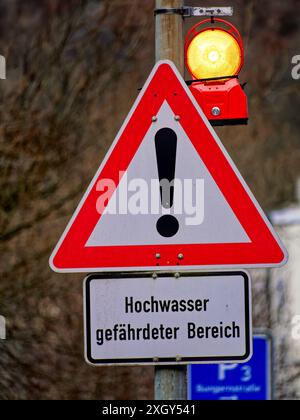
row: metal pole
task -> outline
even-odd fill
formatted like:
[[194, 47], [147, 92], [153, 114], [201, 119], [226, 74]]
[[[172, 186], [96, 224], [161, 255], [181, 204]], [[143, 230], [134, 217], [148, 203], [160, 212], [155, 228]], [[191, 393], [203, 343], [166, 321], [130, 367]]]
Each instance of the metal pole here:
[[155, 367], [155, 400], [159, 401], [166, 400], [187, 400], [187, 368], [184, 366], [169, 366]]
[[[160, 14], [156, 16], [156, 61], [169, 59], [174, 62], [183, 76], [184, 74], [184, 58], [183, 35], [183, 18], [178, 14]], [[187, 368], [184, 366], [177, 366], [161, 366], [155, 368], [155, 400], [187, 400]], [[179, 8], [183, 7], [184, 0], [156, 0], [156, 9]]]

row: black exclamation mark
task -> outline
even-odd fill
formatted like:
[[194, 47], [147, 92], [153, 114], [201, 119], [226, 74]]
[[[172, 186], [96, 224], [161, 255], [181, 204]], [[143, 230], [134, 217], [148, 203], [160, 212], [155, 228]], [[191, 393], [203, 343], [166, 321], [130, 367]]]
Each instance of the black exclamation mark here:
[[[177, 142], [177, 135], [172, 129], [164, 128], [157, 132], [155, 139], [157, 162], [160, 185], [160, 194], [162, 207], [166, 209], [170, 209], [173, 207], [174, 199], [174, 184], [176, 164]], [[179, 222], [173, 215], [164, 215], [157, 221], [157, 230], [160, 235], [167, 238], [175, 236], [179, 229]]]

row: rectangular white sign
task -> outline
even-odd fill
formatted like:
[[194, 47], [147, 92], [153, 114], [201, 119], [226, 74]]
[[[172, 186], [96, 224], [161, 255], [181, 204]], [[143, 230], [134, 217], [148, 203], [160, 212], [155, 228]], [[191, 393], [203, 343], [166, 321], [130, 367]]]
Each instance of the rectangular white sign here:
[[154, 365], [227, 362], [242, 363], [248, 360], [252, 354], [251, 289], [249, 276], [244, 272], [227, 273], [183, 274], [178, 278], [173, 274], [159, 274], [155, 280], [152, 275], [132, 274], [121, 276], [90, 275], [85, 281], [84, 289], [85, 297], [85, 346], [87, 362], [96, 365], [142, 365], [149, 364]]

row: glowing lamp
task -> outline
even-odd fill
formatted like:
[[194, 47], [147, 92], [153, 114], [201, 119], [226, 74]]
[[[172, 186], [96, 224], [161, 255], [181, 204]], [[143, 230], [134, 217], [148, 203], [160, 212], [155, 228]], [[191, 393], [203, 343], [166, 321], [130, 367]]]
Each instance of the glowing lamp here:
[[248, 116], [247, 98], [238, 80], [238, 76], [244, 64], [244, 53], [243, 42], [240, 34], [236, 28], [228, 22], [222, 19], [208, 19], [199, 23], [191, 29], [186, 39], [185, 50], [185, 58], [186, 66], [193, 79], [190, 89], [201, 107], [210, 121], [215, 125], [242, 124], [247, 124]]

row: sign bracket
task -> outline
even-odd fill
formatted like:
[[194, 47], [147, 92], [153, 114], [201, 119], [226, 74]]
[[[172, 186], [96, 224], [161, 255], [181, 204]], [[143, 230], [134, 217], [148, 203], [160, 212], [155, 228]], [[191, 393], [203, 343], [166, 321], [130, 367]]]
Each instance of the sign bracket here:
[[233, 16], [234, 11], [232, 7], [184, 7], [180, 8], [166, 8], [156, 9], [154, 12], [155, 16], [159, 15], [172, 14], [176, 14], [180, 15], [184, 18], [197, 17], [201, 16], [218, 17]]

